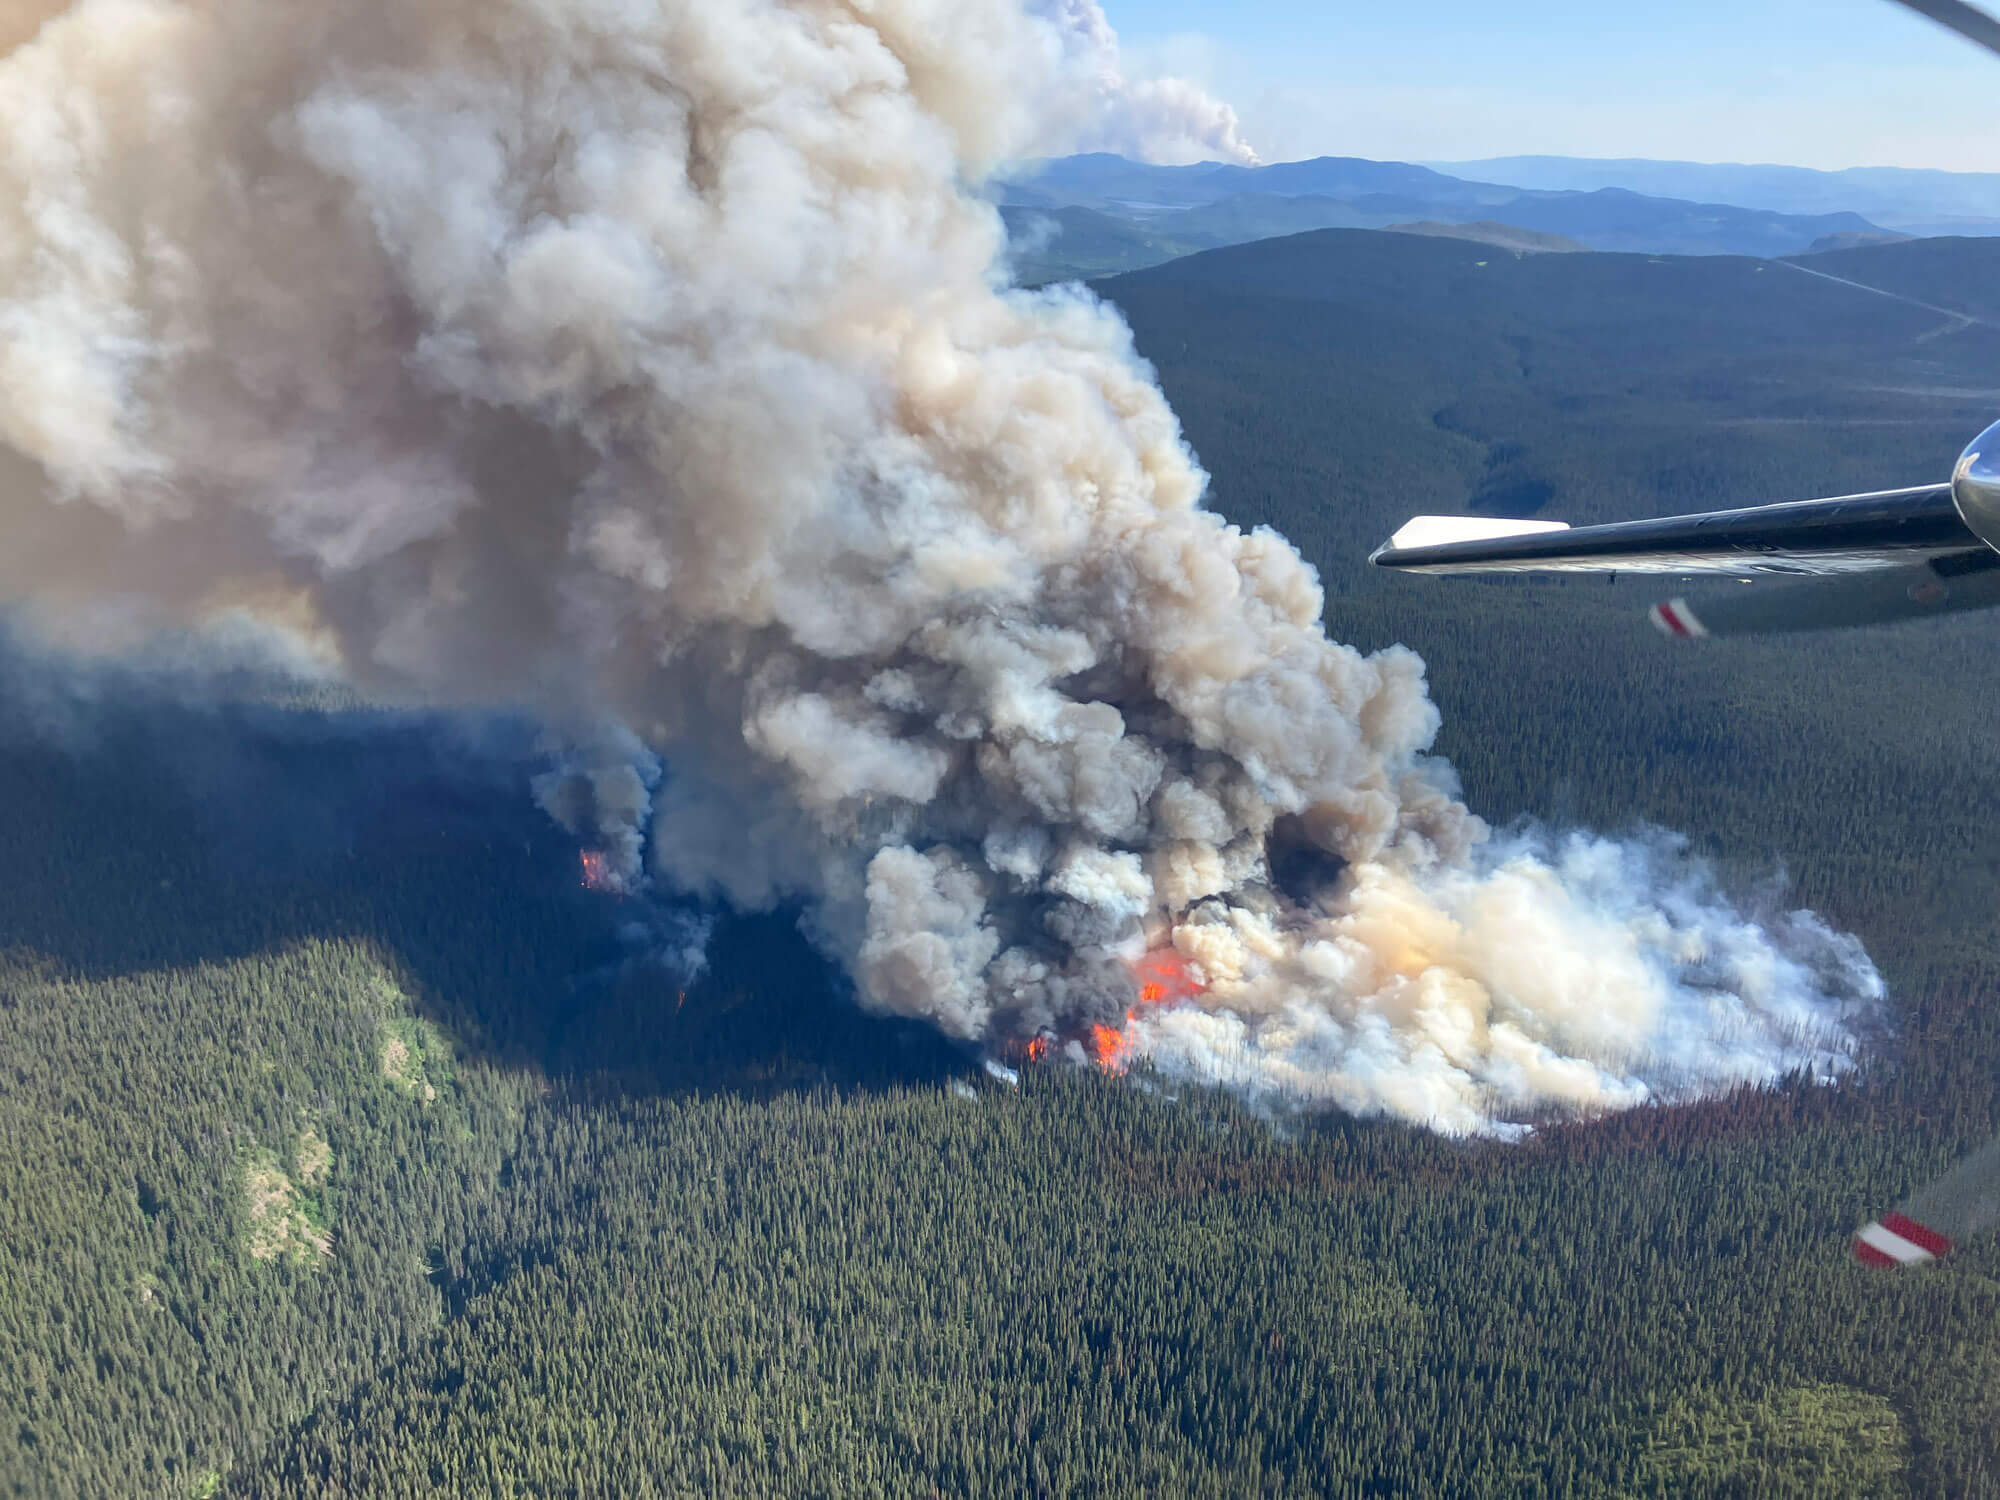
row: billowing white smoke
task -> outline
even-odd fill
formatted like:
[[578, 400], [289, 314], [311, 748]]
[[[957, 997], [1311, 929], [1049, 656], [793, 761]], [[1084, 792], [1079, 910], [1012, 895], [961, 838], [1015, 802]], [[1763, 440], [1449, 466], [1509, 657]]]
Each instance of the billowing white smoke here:
[[[79, 0], [0, 60], [0, 590], [78, 637], [117, 638], [243, 609], [303, 630], [372, 694], [446, 702], [529, 704], [586, 750], [538, 790], [557, 816], [608, 835], [629, 878], [649, 797], [655, 874], [747, 907], [798, 898], [870, 1003], [990, 1044], [1090, 1041], [1262, 1092], [1474, 1130], [1550, 1107], [1593, 1109], [1832, 1062], [1879, 983], [1858, 949], [1804, 919], [1756, 929], [1645, 848], [1587, 842], [1496, 850], [1427, 749], [1439, 724], [1413, 653], [1362, 655], [1326, 639], [1314, 572], [1274, 533], [1244, 533], [1198, 507], [1205, 481], [1117, 315], [1077, 290], [1024, 294], [998, 285], [999, 221], [972, 189], [991, 167], [1049, 147], [1047, 121], [1102, 117], [1103, 78], [1075, 63], [1095, 7], [1031, 13], [1017, 0], [369, 0], [301, 9], [252, 0]], [[656, 791], [648, 752], [607, 756], [612, 722], [667, 759]], [[1172, 970], [1149, 1004], [1134, 962]]]
[[1776, 913], [1764, 927], [1748, 920], [1716, 891], [1710, 874], [1664, 834], [1631, 841], [1526, 834], [1491, 840], [1463, 864], [1411, 873], [1384, 861], [1356, 866], [1325, 913], [1304, 919], [1231, 909], [1199, 910], [1174, 933], [1178, 949], [1198, 960], [1212, 987], [1202, 1007], [1138, 1007], [1128, 1041], [1168, 1073], [1230, 1084], [1271, 1102], [1387, 1111], [1461, 1133], [1491, 1129], [1551, 1108], [1584, 1111], [1679, 1099], [1734, 1083], [1762, 1083], [1796, 1069], [1831, 1078], [1852, 1062], [1847, 1023], [1865, 1018], [1882, 992], [1860, 943], [1803, 912]]
[[1188, 81], [1173, 77], [1131, 80], [1125, 75], [1118, 39], [1098, 0], [1036, 0], [1035, 11], [1051, 20], [1064, 40], [1059, 86], [1052, 91], [1039, 117], [1066, 149], [1108, 151], [1147, 161], [1176, 164], [1213, 160], [1240, 165], [1256, 165], [1259, 157], [1242, 135], [1235, 110]]

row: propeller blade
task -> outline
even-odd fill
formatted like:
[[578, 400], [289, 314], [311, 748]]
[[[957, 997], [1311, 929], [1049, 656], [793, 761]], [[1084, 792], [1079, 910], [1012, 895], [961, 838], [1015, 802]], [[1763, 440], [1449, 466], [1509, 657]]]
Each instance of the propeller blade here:
[[1854, 1254], [1865, 1264], [1882, 1269], [1919, 1265], [1940, 1259], [1967, 1238], [1987, 1232], [2000, 1222], [2000, 1137], [1960, 1161], [1941, 1178], [1916, 1193], [1897, 1210], [1857, 1230], [1853, 1244]]
[[1794, 583], [1753, 583], [1692, 601], [1677, 597], [1653, 606], [1649, 614], [1656, 627], [1673, 638], [1693, 639], [1827, 629], [1879, 624], [2000, 606], [2000, 554], [1984, 549], [1948, 555], [1929, 562], [1881, 571]]
[[1977, 44], [2000, 54], [2000, 20], [1962, 0], [1898, 0], [1901, 4], [1945, 26]]

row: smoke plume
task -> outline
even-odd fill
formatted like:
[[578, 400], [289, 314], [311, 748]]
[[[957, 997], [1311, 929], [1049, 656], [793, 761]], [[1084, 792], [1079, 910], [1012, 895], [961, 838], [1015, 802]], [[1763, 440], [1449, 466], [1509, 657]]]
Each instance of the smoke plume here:
[[281, 8], [258, 0], [76, 0], [0, 56], [0, 589], [76, 641], [119, 642], [236, 610], [285, 625], [377, 699], [529, 707], [577, 752], [536, 789], [551, 813], [606, 844], [620, 881], [655, 880], [751, 909], [796, 899], [869, 1004], [993, 1049], [1136, 1060], [1268, 1095], [1480, 1131], [1551, 1108], [1593, 1110], [1811, 1067], [1837, 1069], [1880, 984], [1857, 946], [1801, 916], [1753, 926], [1657, 844], [1490, 839], [1428, 747], [1439, 725], [1417, 656], [1398, 647], [1366, 657], [1326, 638], [1317, 576], [1284, 539], [1203, 510], [1204, 478], [1118, 315], [1081, 290], [1011, 290], [982, 176], [1128, 108], [1094, 4], [1023, 9], [1022, 0], [365, 0]]
[[1118, 39], [1097, 0], [1037, 0], [1038, 12], [1053, 21], [1064, 41], [1061, 85], [1050, 92], [1040, 114], [1044, 129], [1068, 151], [1108, 151], [1147, 161], [1176, 164], [1213, 160], [1240, 165], [1257, 165], [1259, 157], [1242, 135], [1234, 109], [1185, 80], [1171, 77], [1130, 81], [1124, 71]]

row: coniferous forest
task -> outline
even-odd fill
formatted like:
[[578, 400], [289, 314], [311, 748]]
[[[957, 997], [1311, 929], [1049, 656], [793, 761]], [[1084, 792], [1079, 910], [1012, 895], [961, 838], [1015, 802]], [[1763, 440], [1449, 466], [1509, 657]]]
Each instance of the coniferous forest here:
[[1322, 570], [1330, 632], [1366, 648], [1404, 640], [1424, 656], [1468, 803], [1497, 821], [1678, 829], [1742, 891], [1771, 882], [1864, 940], [1891, 987], [1889, 1019], [1860, 1076], [1545, 1126], [1518, 1144], [1456, 1140], [1377, 1120], [1253, 1115], [1228, 1098], [1051, 1064], [1005, 1085], [925, 1028], [865, 1016], [785, 914], [709, 913], [708, 966], [691, 980], [629, 938], [659, 911], [579, 885], [576, 845], [532, 806], [533, 730], [384, 713], [339, 699], [66, 662], [9, 641], [0, 657], [0, 1491], [10, 1495], [1976, 1495], [2000, 1493], [2000, 1243], [1974, 1241], [1936, 1271], [1883, 1276], [1853, 1263], [1847, 1234], [2000, 1128], [2000, 658], [1992, 616], [1688, 648], [1649, 629], [1644, 581], [1531, 585], [1374, 576], [1365, 554], [1412, 512], [1465, 510], [1593, 521], [1930, 481], [2000, 406], [2000, 331], [1983, 321], [2000, 242], [1934, 241], [1814, 257], [1810, 264], [1965, 312], [1956, 319], [1749, 259], [1512, 255], [1476, 244], [1341, 230], [1215, 251], [1100, 285], [1127, 312], [1231, 518], [1284, 529]]

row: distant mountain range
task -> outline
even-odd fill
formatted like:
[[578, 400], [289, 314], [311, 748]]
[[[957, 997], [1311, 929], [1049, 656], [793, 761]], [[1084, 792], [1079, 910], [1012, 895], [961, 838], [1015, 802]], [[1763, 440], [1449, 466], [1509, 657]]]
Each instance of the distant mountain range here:
[[1549, 156], [1520, 156], [1430, 165], [1443, 172], [1526, 189], [1589, 192], [1611, 187], [1660, 196], [1799, 214], [1851, 211], [1878, 224], [1914, 235], [2000, 235], [2000, 173], [1959, 173], [1905, 168], [1859, 168], [1830, 172], [1783, 165], [1708, 164], [1638, 159], [1598, 159]]
[[1480, 224], [1565, 239], [1582, 248], [1660, 254], [1793, 255], [1836, 237], [1846, 244], [1887, 236], [1887, 228], [1853, 211], [1793, 213], [1752, 206], [1655, 196], [1612, 185], [1589, 190], [1541, 189], [1456, 177], [1420, 165], [1331, 157], [1250, 168], [1217, 163], [1160, 167], [1105, 153], [1048, 160], [999, 185], [997, 197], [1015, 244], [1016, 266], [1025, 281], [1130, 271], [1198, 250], [1326, 228], [1390, 228], [1416, 220], [1434, 226]]

